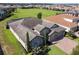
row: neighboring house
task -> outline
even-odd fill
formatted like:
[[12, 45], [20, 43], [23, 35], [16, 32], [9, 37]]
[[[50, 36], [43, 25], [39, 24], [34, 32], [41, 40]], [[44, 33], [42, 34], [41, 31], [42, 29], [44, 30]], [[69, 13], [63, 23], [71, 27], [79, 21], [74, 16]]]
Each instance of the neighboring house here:
[[23, 46], [27, 51], [27, 45], [28, 47], [27, 42], [28, 42], [26, 34], [28, 31], [29, 37], [29, 44], [31, 47], [32, 48], [36, 48], [41, 46], [45, 44], [45, 36], [47, 33], [48, 37], [48, 41], [52, 42], [58, 40], [60, 37], [60, 39], [64, 37], [65, 31], [65, 29], [60, 27], [61, 26], [56, 25], [56, 24], [45, 21], [40, 20], [36, 18], [30, 17], [26, 18], [22, 18], [18, 20], [18, 19], [10, 21], [8, 24], [11, 31], [17, 39]]
[[6, 17], [5, 13], [6, 15], [5, 11], [1, 10], [0, 11], [0, 19], [2, 19], [5, 15]]
[[0, 18], [1, 20], [11, 15], [11, 11], [12, 13], [15, 9], [16, 8], [5, 7], [0, 7]]
[[74, 18], [75, 20], [76, 21], [75, 17], [76, 18], [79, 18], [79, 16], [73, 16], [73, 14], [58, 14], [60, 15], [50, 16], [46, 18], [46, 19], [51, 22], [55, 23], [62, 27], [66, 29], [66, 32], [69, 32], [71, 30], [76, 31], [78, 26], [78, 24], [74, 22]]

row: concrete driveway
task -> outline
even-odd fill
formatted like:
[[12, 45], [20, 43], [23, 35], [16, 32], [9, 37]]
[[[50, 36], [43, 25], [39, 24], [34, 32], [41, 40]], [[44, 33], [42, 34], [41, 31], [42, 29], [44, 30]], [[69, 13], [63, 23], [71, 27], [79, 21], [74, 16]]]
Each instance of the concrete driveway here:
[[71, 54], [74, 47], [75, 48], [77, 44], [78, 46], [78, 43], [68, 38], [64, 37], [63, 39], [57, 42], [57, 44], [54, 44], [61, 49], [63, 51], [68, 54]]

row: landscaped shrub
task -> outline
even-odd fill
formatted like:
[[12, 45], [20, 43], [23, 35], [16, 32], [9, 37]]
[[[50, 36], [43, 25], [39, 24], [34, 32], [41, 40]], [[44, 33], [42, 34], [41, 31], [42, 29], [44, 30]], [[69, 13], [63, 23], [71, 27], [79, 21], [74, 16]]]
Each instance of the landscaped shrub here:
[[77, 37], [74, 32], [70, 31], [67, 33], [67, 34], [74, 39], [78, 38]]
[[6, 27], [6, 29], [9, 29], [9, 26], [7, 22]]
[[79, 55], [79, 45], [77, 45], [76, 48], [73, 49], [72, 55]]
[[50, 49], [49, 50], [48, 46], [44, 46], [42, 47], [34, 48], [32, 52], [32, 55], [46, 55]]
[[37, 18], [40, 19], [42, 18], [42, 13], [41, 12], [37, 14]]

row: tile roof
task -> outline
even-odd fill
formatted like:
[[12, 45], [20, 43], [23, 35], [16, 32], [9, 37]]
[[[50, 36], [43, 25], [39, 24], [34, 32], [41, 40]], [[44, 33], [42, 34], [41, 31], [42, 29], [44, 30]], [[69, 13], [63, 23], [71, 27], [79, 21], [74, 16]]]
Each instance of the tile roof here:
[[77, 26], [77, 24], [72, 22], [65, 21], [64, 18], [72, 19], [75, 18], [79, 18], [71, 15], [63, 14], [59, 14], [61, 15], [50, 16], [46, 18], [46, 19], [55, 23], [58, 24], [68, 27], [72, 27]]

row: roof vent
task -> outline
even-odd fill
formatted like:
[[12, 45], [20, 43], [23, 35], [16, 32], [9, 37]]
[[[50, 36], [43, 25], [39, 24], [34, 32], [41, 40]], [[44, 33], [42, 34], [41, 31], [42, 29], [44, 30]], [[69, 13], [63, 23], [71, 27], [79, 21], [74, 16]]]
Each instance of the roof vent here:
[[39, 31], [38, 31], [33, 28], [32, 30], [36, 33], [40, 35]]

